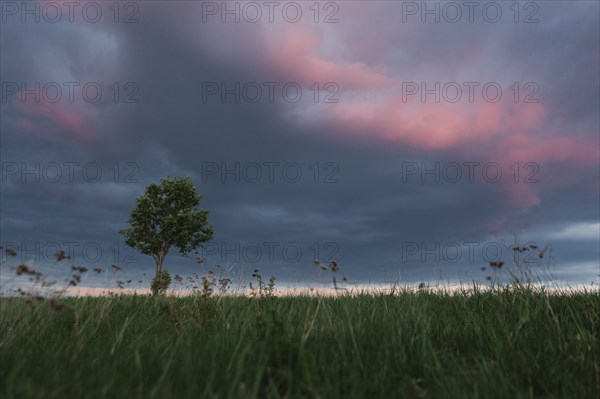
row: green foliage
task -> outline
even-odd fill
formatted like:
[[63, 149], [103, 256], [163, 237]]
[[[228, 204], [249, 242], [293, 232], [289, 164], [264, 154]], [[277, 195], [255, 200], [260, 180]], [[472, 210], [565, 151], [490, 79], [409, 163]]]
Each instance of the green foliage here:
[[167, 269], [162, 269], [159, 273], [152, 281], [151, 286], [152, 293], [155, 295], [164, 295], [169, 287], [171, 283], [171, 277]]
[[201, 298], [208, 298], [213, 294], [214, 288], [216, 284], [216, 278], [213, 273], [214, 272], [210, 271], [206, 274], [208, 275], [203, 276], [201, 280], [202, 282], [202, 290], [200, 294]]
[[257, 298], [250, 301], [245, 296], [178, 297], [121, 296], [117, 297], [38, 300], [32, 309], [24, 298], [0, 298], [0, 398], [181, 398], [185, 397], [262, 398], [398, 398], [437, 397], [552, 398], [598, 398], [600, 393], [600, 297], [599, 292], [552, 294], [523, 290], [509, 290], [450, 295], [408, 292], [401, 289], [394, 295], [345, 295], [333, 297], [293, 297]]
[[136, 199], [136, 207], [130, 213], [129, 223], [131, 227], [120, 231], [127, 245], [137, 249], [144, 254], [153, 256], [156, 261], [156, 277], [160, 273], [164, 259], [172, 246], [176, 247], [180, 253], [185, 255], [198, 248], [213, 237], [213, 227], [207, 225], [208, 210], [198, 208], [202, 197], [198, 194], [190, 178], [177, 177], [161, 179], [160, 184], [150, 184], [146, 189], [143, 195]]
[[254, 286], [251, 281], [249, 284], [251, 297], [267, 297], [271, 298], [274, 297], [274, 291], [276, 278], [273, 276], [271, 276], [267, 284], [265, 284], [264, 280], [258, 269], [254, 269], [252, 276], [257, 280], [258, 286]]

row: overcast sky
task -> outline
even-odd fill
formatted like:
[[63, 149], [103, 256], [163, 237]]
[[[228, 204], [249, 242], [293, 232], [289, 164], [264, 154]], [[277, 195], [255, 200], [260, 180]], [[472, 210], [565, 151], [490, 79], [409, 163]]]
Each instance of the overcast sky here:
[[[337, 260], [349, 282], [488, 281], [490, 261], [503, 260], [508, 268], [517, 262], [539, 274], [549, 266], [559, 279], [573, 284], [598, 282], [600, 271], [599, 175], [600, 155], [600, 13], [598, 1], [476, 2], [470, 5], [460, 2], [236, 2], [154, 1], [121, 3], [117, 8], [112, 2], [2, 2], [1, 37], [1, 242], [18, 250], [16, 258], [3, 254], [2, 282], [15, 282], [10, 266], [23, 262], [62, 278], [72, 263], [94, 267], [124, 266], [123, 277], [109, 276], [86, 280], [88, 285], [114, 285], [114, 279], [148, 280], [154, 271], [153, 259], [125, 247], [117, 231], [127, 225], [128, 213], [147, 185], [169, 175], [192, 177], [216, 234], [201, 254], [206, 263], [171, 252], [164, 265], [174, 274], [200, 273], [218, 265], [232, 275], [256, 268], [287, 282], [331, 281], [331, 273], [319, 272], [312, 259]], [[73, 259], [54, 264], [52, 255], [59, 247], [71, 254]], [[516, 241], [528, 250], [518, 254], [511, 249]]]

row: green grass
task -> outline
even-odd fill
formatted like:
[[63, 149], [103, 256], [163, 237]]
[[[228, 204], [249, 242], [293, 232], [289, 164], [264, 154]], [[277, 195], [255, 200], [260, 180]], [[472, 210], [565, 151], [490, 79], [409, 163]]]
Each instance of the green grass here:
[[600, 297], [597, 292], [561, 295], [524, 290], [507, 290], [451, 295], [401, 292], [394, 295], [319, 297], [252, 298], [229, 296], [214, 298], [187, 297], [183, 298], [126, 296], [102, 298], [66, 298], [55, 301], [1, 298], [0, 391], [3, 398], [57, 398], [306, 397], [338, 398], [447, 397], [559, 397], [592, 398], [600, 396]]

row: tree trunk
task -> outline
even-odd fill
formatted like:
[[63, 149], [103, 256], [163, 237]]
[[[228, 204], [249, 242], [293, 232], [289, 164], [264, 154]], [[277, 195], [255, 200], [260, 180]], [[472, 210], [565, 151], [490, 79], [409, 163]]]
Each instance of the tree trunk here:
[[158, 253], [155, 259], [156, 261], [156, 273], [155, 277], [158, 277], [160, 273], [162, 270], [162, 268], [164, 260], [166, 254], [162, 253]]

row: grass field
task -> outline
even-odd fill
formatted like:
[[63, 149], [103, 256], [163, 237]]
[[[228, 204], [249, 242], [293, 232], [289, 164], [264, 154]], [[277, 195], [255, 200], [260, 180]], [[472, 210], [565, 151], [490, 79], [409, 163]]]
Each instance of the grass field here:
[[2, 333], [0, 348], [0, 393], [5, 398], [187, 398], [320, 397], [324, 398], [463, 397], [559, 397], [592, 398], [600, 396], [600, 297], [598, 293], [547, 294], [529, 289], [501, 289], [495, 292], [480, 292], [449, 295], [428, 292], [328, 297], [244, 297], [240, 296], [184, 297], [118, 296], [114, 297], [46, 299], [0, 298]]

